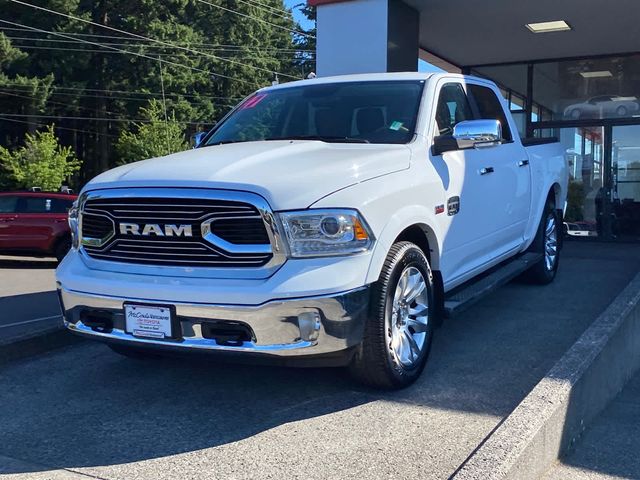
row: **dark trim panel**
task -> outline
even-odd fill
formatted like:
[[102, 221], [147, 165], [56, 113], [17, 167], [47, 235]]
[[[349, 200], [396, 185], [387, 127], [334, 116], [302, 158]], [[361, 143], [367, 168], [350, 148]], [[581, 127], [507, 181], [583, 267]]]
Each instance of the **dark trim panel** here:
[[559, 139], [555, 137], [536, 138], [532, 137], [522, 138], [521, 141], [523, 146], [526, 147], [555, 143], [559, 141]]
[[631, 51], [633, 52], [615, 53], [581, 56], [550, 58], [531, 60], [510, 61], [508, 62], [471, 65], [463, 67], [465, 68], [474, 69], [487, 67], [506, 66], [513, 65], [532, 64], [567, 61], [583, 60], [616, 57], [620, 57], [640, 55], [640, 51]]

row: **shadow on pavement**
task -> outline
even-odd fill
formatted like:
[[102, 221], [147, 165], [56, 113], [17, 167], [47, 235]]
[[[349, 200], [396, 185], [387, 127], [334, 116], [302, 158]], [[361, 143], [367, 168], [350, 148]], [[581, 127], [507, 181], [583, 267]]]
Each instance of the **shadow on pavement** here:
[[[385, 449], [398, 452], [397, 460], [407, 461], [421, 454], [421, 469], [440, 468], [451, 473], [490, 431], [509, 413], [636, 273], [640, 264], [639, 248], [596, 244], [567, 246], [557, 280], [551, 286], [541, 287], [511, 283], [457, 318], [447, 322], [437, 332], [427, 370], [414, 386], [399, 392], [377, 392], [356, 386], [341, 369], [295, 369], [221, 364], [207, 360], [164, 359], [144, 361], [121, 358], [104, 346], [89, 343], [13, 364], [0, 371], [0, 454], [53, 468], [108, 467], [134, 468], [124, 464], [210, 449], [199, 461], [223, 472], [226, 463], [237, 468], [267, 459], [282, 463], [300, 453], [299, 465], [315, 462], [326, 450], [334, 453], [337, 463], [341, 451], [358, 458], [372, 442], [382, 451], [367, 461], [387, 463], [393, 456]], [[402, 444], [408, 431], [415, 436], [411, 452]], [[27, 469], [4, 471], [0, 465], [0, 473], [24, 473]], [[247, 442], [251, 440], [255, 453], [249, 454]], [[269, 442], [262, 436], [272, 430]], [[295, 422], [312, 418], [320, 422]], [[211, 449], [224, 446], [223, 452]]]
[[36, 259], [28, 258], [22, 259], [15, 257], [8, 258], [0, 256], [0, 269], [55, 269], [58, 265], [57, 261], [48, 259]]

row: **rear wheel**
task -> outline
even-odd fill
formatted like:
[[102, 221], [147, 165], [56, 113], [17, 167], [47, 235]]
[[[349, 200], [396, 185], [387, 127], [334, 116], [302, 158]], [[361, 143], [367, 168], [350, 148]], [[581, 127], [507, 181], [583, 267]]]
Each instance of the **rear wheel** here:
[[530, 252], [541, 253], [543, 258], [526, 272], [525, 277], [526, 279], [539, 284], [547, 284], [552, 282], [556, 275], [559, 263], [560, 255], [559, 242], [561, 233], [560, 231], [558, 214], [552, 202], [548, 202], [545, 207], [535, 238], [529, 249]]
[[365, 327], [364, 337], [355, 354], [350, 367], [351, 374], [361, 382], [378, 388], [394, 389], [406, 387], [418, 378], [425, 367], [432, 341], [435, 310], [433, 277], [429, 264], [424, 254], [415, 244], [408, 242], [400, 242], [393, 245], [387, 257], [378, 281], [373, 285], [372, 292], [370, 316]]

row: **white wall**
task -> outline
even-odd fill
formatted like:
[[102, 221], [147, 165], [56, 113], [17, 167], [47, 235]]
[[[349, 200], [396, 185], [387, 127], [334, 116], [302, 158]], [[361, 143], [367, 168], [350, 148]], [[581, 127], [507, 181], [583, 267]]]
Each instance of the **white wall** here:
[[352, 1], [320, 5], [317, 10], [317, 75], [322, 76], [360, 73], [387, 72], [388, 8], [388, 0], [352, 0]]

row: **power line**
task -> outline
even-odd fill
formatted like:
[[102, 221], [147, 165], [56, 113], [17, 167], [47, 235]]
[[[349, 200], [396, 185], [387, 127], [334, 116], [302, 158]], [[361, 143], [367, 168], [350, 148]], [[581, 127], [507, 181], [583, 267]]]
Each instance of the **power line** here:
[[[103, 111], [111, 114], [118, 115], [119, 113], [107, 110], [100, 110], [94, 109], [80, 105], [75, 105], [67, 103], [53, 101], [48, 99], [44, 102], [56, 105], [61, 105], [67, 108], [76, 109], [81, 109], [94, 112], [99, 111]], [[36, 95], [21, 95], [14, 93], [10, 93], [0, 89], [0, 95], [5, 95], [22, 98], [29, 99], [33, 99]]]
[[[54, 125], [54, 129], [58, 129], [71, 131], [99, 135], [104, 135], [113, 138], [118, 138], [117, 136], [109, 134], [103, 134], [95, 131], [78, 129], [71, 128]], [[10, 122], [17, 123], [34, 125], [43, 126], [49, 126], [49, 124], [44, 124], [39, 122], [19, 120], [7, 118], [0, 116], [0, 120]], [[0, 115], [6, 115], [1, 113], [0, 113]]]
[[[125, 90], [111, 90], [87, 88], [75, 87], [69, 87], [53, 86], [50, 88], [57, 90], [80, 91], [107, 93], [118, 93], [136, 95], [161, 96], [161, 92], [148, 92]], [[181, 93], [166, 93], [167, 96], [177, 96], [197, 98], [202, 97], [218, 99], [241, 100], [245, 97], [210, 96], [206, 95], [192, 95]], [[4, 84], [6, 85], [22, 86], [26, 88], [30, 87], [17, 82], [9, 82]]]
[[[19, 118], [34, 118], [32, 117], [47, 119], [62, 119], [75, 120], [98, 121], [124, 122], [129, 123], [153, 123], [153, 121], [145, 119], [125, 118], [95, 117], [64, 116], [54, 116], [27, 114], [20, 114], [0, 113], [0, 115]], [[176, 120], [176, 123], [191, 125], [199, 125], [212, 123], [214, 122], [188, 122]]]
[[[290, 75], [256, 66], [245, 64], [221, 57], [182, 46], [177, 45], [161, 40], [148, 37], [113, 27], [88, 20], [78, 17], [53, 10], [43, 7], [27, 3], [20, 0], [9, 0], [12, 2], [32, 8], [68, 18], [74, 20], [100, 27], [137, 38], [140, 38], [194, 53], [246, 67], [253, 68], [257, 70], [268, 72], [268, 73], [281, 75], [289, 78], [300, 79]], [[226, 77], [239, 81], [243, 80]]]
[[263, 11], [270, 14], [270, 15], [274, 15], [282, 19], [291, 20], [291, 17], [284, 14], [280, 11], [272, 10], [272, 8], [256, 2], [255, 3], [247, 0], [238, 0], [240, 2], [253, 7], [259, 10], [259, 11]]
[[[227, 44], [196, 43], [195, 43], [190, 46], [196, 47], [224, 47], [244, 49], [248, 48], [252, 48], [264, 50], [274, 49], [277, 50], [287, 50], [309, 52], [314, 52], [314, 50], [308, 49], [297, 49], [293, 48], [289, 49], [276, 47], [269, 47], [241, 45]], [[113, 39], [125, 41], [130, 39], [120, 36], [84, 33], [76, 32], [63, 32], [66, 34], [72, 36], [81, 36], [108, 39]], [[29, 32], [29, 30], [25, 28], [0, 27], [0, 30], [16, 31], [23, 32]], [[153, 39], [139, 39], [139, 41], [153, 41]], [[181, 42], [174, 42], [174, 45], [179, 45]], [[186, 41], [185, 44], [189, 45]]]
[[[207, 49], [219, 51], [240, 51], [255, 50], [261, 52], [269, 52], [298, 53], [313, 54], [314, 50], [304, 49], [270, 47], [248, 46], [213, 44], [194, 44], [194, 46], [201, 46]], [[19, 41], [45, 42], [71, 44], [78, 43], [78, 39], [68, 40], [62, 40], [46, 38], [28, 37], [19, 37], [8, 35], [7, 36], [12, 42]], [[161, 45], [151, 45], [147, 43], [128, 43], [106, 42], [103, 44], [114, 46], [125, 46], [143, 48], [154, 48], [159, 49], [168, 47]], [[116, 37], [126, 41], [130, 41], [121, 37]], [[90, 35], [93, 37], [103, 37], [96, 35]], [[107, 35], [106, 38], [114, 38]], [[25, 48], [23, 45], [17, 48]], [[70, 35], [69, 31], [64, 33]], [[4, 28], [0, 26], [0, 31]]]
[[[108, 46], [103, 44], [82, 39], [76, 39], [80, 42], [89, 44], [113, 50], [127, 53], [136, 56], [152, 60], [157, 61], [155, 58], [139, 53]], [[64, 38], [73, 38], [61, 33], [49, 31], [5, 20], [0, 19], [0, 22], [24, 27], [37, 32], [46, 33]], [[163, 62], [182, 68], [188, 68], [192, 70], [207, 74], [208, 76], [215, 75], [225, 77], [234, 80], [241, 81], [245, 83], [250, 83], [243, 80], [236, 79], [219, 74], [213, 74], [205, 70], [165, 60]], [[14, 2], [18, 0], [10, 0]]]
[[[133, 97], [111, 96], [90, 94], [86, 94], [69, 92], [49, 92], [49, 95], [60, 95], [76, 97], [89, 98], [102, 98], [114, 100], [119, 100], [141, 102], [147, 102], [153, 98], [146, 97], [137, 98]], [[215, 106], [235, 107], [238, 103], [215, 102]], [[0, 84], [0, 91], [6, 91], [18, 93], [26, 93], [25, 90], [3, 88]], [[186, 97], [185, 100], [190, 101]]]
[[[43, 46], [25, 45], [17, 45], [18, 48], [22, 50], [49, 50], [54, 51], [77, 52], [91, 53], [114, 54], [127, 54], [130, 52], [125, 52], [107, 51], [82, 48], [56, 47]], [[308, 54], [301, 53], [300, 55], [283, 52], [287, 56], [286, 58], [300, 59]], [[159, 55], [165, 57], [173, 57], [175, 54], [165, 53], [154, 53], [154, 55]], [[254, 54], [250, 53], [244, 56], [252, 57]], [[40, 41], [52, 41], [47, 39], [43, 39]], [[279, 58], [272, 57], [275, 61]], [[237, 52], [236, 50], [232, 50], [229, 52]], [[310, 62], [315, 60], [309, 59]], [[76, 41], [71, 43], [77, 43]]]
[[[255, 21], [264, 23], [276, 28], [288, 31], [289, 33], [293, 33], [302, 36], [311, 38], [315, 38], [314, 36], [309, 34], [285, 27], [245, 14], [232, 9], [227, 8], [219, 5], [214, 4], [205, 0], [197, 0], [197, 1], [228, 12], [233, 13], [240, 16], [251, 19]], [[20, 0], [10, 0], [16, 2]]]

